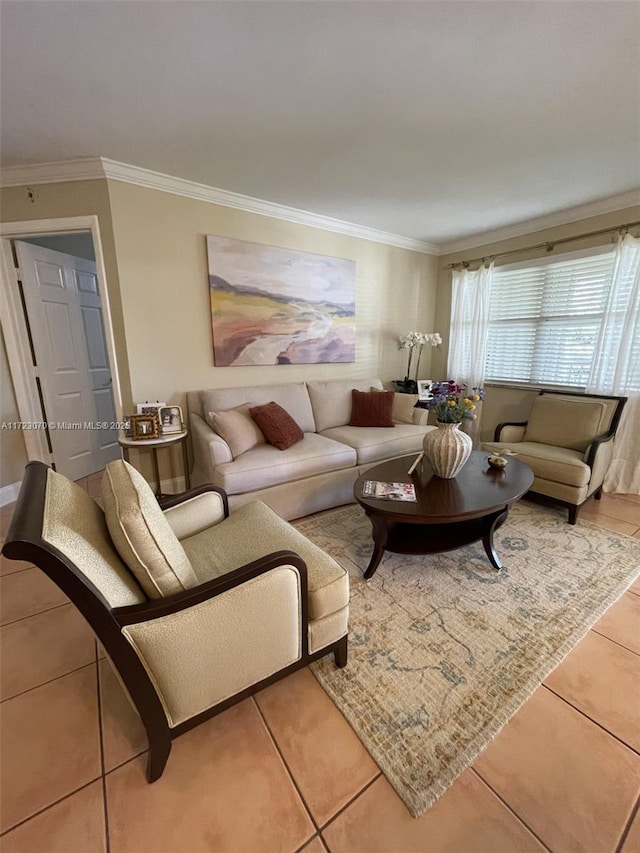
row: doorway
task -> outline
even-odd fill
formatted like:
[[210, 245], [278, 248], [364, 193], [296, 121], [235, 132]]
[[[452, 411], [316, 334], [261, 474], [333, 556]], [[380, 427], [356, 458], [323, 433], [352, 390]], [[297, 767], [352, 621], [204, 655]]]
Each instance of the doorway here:
[[4, 225], [2, 236], [2, 287], [3, 329], [18, 411], [25, 428], [23, 432], [28, 459], [39, 459], [51, 465], [74, 481], [100, 470], [111, 460], [118, 457], [117, 428], [122, 408], [116, 365], [112, 327], [96, 216], [77, 219]]

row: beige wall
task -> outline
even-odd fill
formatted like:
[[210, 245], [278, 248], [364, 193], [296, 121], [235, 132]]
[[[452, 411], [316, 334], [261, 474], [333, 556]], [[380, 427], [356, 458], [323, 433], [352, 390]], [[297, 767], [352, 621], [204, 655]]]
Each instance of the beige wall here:
[[[640, 220], [640, 207], [636, 206], [612, 213], [578, 221], [570, 224], [531, 233], [521, 237], [480, 246], [464, 251], [438, 257], [438, 277], [435, 325], [441, 331], [446, 345], [439, 351], [434, 352], [432, 363], [434, 377], [447, 378], [447, 348], [449, 336], [451, 293], [451, 270], [447, 268], [449, 264], [522, 248], [523, 251], [503, 259], [505, 263], [550, 256], [544, 249], [526, 251], [525, 247], [538, 243], [547, 242], [605, 228], [613, 227]], [[486, 390], [486, 400], [483, 406], [481, 436], [483, 440], [491, 440], [496, 425], [504, 421], [525, 420], [530, 409], [531, 402], [537, 391], [524, 389], [489, 386]], [[614, 239], [612, 233], [598, 237], [589, 238], [559, 246], [554, 252], [570, 251], [612, 243]], [[501, 262], [497, 258], [496, 267]]]
[[[108, 182], [133, 397], [133, 401], [158, 400], [185, 405], [185, 392], [194, 389], [291, 382], [325, 378], [378, 376], [387, 381], [404, 376], [405, 358], [395, 345], [398, 334], [414, 329], [432, 331], [436, 297], [437, 258], [352, 237], [116, 181]], [[356, 362], [352, 364], [294, 365], [247, 367], [214, 367], [206, 244], [207, 234], [232, 237], [262, 244], [350, 259], [356, 261]], [[170, 453], [158, 454], [162, 479], [182, 474], [179, 448]], [[149, 453], [135, 451], [132, 460], [150, 478]], [[430, 352], [424, 359], [424, 376], [428, 376]]]
[[[95, 214], [99, 219], [125, 411], [131, 411], [133, 402], [159, 399], [183, 405], [187, 389], [297, 381], [313, 378], [380, 376], [385, 381], [404, 377], [407, 357], [396, 349], [397, 335], [415, 329], [433, 332], [436, 297], [437, 257], [389, 246], [115, 181], [89, 181], [38, 186], [35, 205], [28, 202], [23, 188], [3, 189], [0, 196], [3, 222]], [[213, 358], [206, 249], [206, 234], [229, 236], [263, 244], [351, 259], [356, 262], [356, 362], [352, 364], [215, 368]], [[13, 482], [27, 458], [15, 435], [8, 442], [0, 433], [0, 460], [7, 453], [16, 463], [0, 473], [0, 486]], [[166, 478], [182, 473], [178, 450], [173, 455], [161, 453], [161, 475]], [[12, 390], [3, 382], [2, 393], [9, 411], [16, 407]], [[431, 350], [424, 354], [420, 374], [429, 377]], [[148, 474], [148, 453], [132, 460]]]
[[[109, 190], [134, 400], [159, 399], [182, 404], [186, 390], [326, 378], [378, 376], [387, 381], [404, 375], [405, 357], [396, 348], [396, 336], [414, 328], [432, 331], [436, 296], [437, 258], [430, 256], [306, 226], [110, 180]], [[258, 243], [355, 260], [357, 281], [356, 306], [357, 343], [355, 364], [294, 365], [247, 367], [214, 367], [206, 247], [206, 234], [227, 236]], [[424, 370], [428, 372], [430, 353], [424, 358]]]

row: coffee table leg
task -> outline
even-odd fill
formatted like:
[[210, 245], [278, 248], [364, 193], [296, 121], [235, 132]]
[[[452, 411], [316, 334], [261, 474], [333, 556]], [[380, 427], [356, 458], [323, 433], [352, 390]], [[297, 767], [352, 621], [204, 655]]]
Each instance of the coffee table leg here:
[[369, 580], [374, 574], [382, 558], [388, 539], [388, 528], [385, 520], [378, 516], [369, 515], [372, 526], [372, 533], [374, 544], [374, 550], [368, 566], [364, 574], [364, 579]]
[[503, 566], [494, 547], [493, 538], [494, 532], [506, 521], [508, 514], [508, 508], [494, 516], [488, 530], [485, 534], [482, 541], [489, 560], [497, 571], [501, 571]]

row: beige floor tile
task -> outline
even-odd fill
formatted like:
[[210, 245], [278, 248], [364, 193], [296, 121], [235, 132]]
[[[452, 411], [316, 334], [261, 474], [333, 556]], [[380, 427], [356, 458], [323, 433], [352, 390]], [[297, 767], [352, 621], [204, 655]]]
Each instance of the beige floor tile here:
[[330, 824], [322, 833], [331, 853], [421, 853], [514, 853], [525, 853], [545, 850], [536, 839], [471, 770], [466, 770], [434, 805], [417, 819], [413, 818], [386, 779], [382, 777], [374, 782], [362, 795]]
[[308, 669], [303, 669], [262, 691], [256, 695], [256, 700], [309, 809], [320, 827], [378, 775], [380, 771], [348, 723]]
[[0, 506], [0, 517], [12, 517], [15, 507], [15, 502], [11, 502], [13, 503], [5, 504]]
[[[615, 494], [615, 498], [619, 500], [623, 500], [631, 502], [637, 505], [640, 505], [640, 495], [632, 494]], [[606, 492], [602, 497], [605, 498], [609, 496]]]
[[596, 633], [590, 632], [546, 680], [545, 684], [552, 690], [634, 749], [640, 751], [640, 656]]
[[548, 847], [555, 851], [614, 851], [640, 791], [640, 757], [542, 686], [521, 709], [475, 762], [474, 767], [479, 774]]
[[295, 851], [314, 836], [315, 830], [266, 729], [254, 702], [250, 698], [175, 740], [164, 775], [150, 786], [145, 778], [146, 758], [141, 756], [107, 775], [107, 801], [111, 853], [175, 853], [178, 838], [181, 850], [223, 853], [264, 853], [268, 851]]
[[20, 572], [33, 567], [31, 563], [25, 561], [8, 559], [4, 555], [0, 555], [0, 576], [8, 575], [13, 573]]
[[301, 853], [327, 853], [327, 849], [320, 838], [321, 837], [316, 836], [302, 849]]
[[627, 836], [621, 849], [621, 853], [639, 853], [640, 849], [640, 809], [638, 809], [633, 820]]
[[2, 744], [0, 820], [2, 832], [98, 777], [100, 769], [96, 665], [92, 665], [2, 703], [0, 720]]
[[16, 622], [0, 629], [0, 695], [4, 700], [93, 662], [95, 658], [95, 640], [93, 634], [79, 612], [70, 604]]
[[602, 514], [591, 513], [586, 508], [579, 513], [578, 520], [578, 525], [581, 520], [589, 522], [601, 528], [617, 533], [630, 536], [634, 534], [637, 528], [637, 525], [627, 521], [622, 520]]
[[613, 604], [593, 627], [594, 631], [607, 637], [634, 652], [640, 655], [640, 597], [627, 591]]
[[594, 501], [590, 502], [589, 507], [592, 511], [628, 522], [634, 524], [637, 528], [640, 524], [640, 506], [634, 501], [625, 500], [621, 496], [604, 494], [600, 501]]
[[7, 514], [5, 515], [0, 515], [0, 537], [3, 541], [6, 537], [11, 523], [12, 515]]
[[127, 761], [147, 749], [147, 737], [141, 721], [136, 711], [132, 706], [109, 661], [103, 658], [99, 663], [101, 702], [101, 713], [105, 769], [108, 771]]
[[65, 594], [40, 570], [36, 568], [31, 568], [24, 571], [0, 577], [0, 625], [4, 625], [51, 609], [69, 602]]
[[0, 842], [1, 853], [45, 853], [86, 853], [104, 853], [106, 849], [106, 840], [102, 781], [97, 781], [66, 798], [5, 835]]

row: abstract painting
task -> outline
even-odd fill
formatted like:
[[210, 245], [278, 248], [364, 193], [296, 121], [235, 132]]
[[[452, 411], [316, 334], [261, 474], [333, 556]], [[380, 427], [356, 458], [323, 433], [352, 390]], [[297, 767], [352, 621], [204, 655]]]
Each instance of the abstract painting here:
[[355, 362], [355, 261], [266, 246], [230, 238], [207, 236], [207, 243], [215, 366], [265, 365]]

